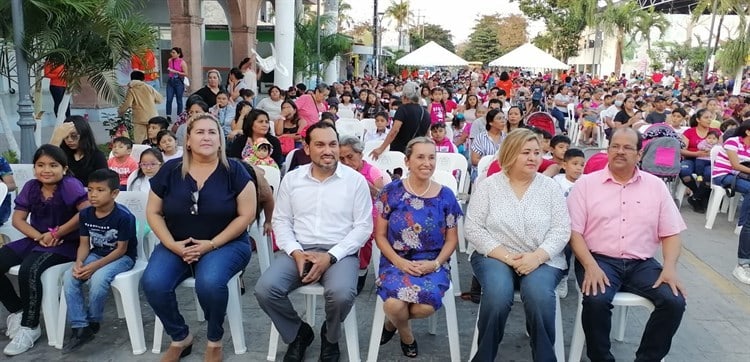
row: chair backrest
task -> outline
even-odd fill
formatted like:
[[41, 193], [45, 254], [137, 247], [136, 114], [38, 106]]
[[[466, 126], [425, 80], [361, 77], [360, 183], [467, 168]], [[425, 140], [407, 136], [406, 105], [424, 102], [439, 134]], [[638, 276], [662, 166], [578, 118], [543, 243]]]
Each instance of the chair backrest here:
[[345, 136], [355, 136], [361, 140], [363, 137], [365, 129], [362, 124], [358, 121], [344, 120], [338, 120], [336, 123], [336, 129], [340, 137]]
[[575, 119], [575, 104], [573, 103], [569, 103], [567, 106], [568, 117], [572, 120]]
[[3, 201], [8, 193], [8, 188], [6, 184], [1, 182], [0, 183], [0, 203]]
[[278, 193], [281, 178], [281, 174], [279, 169], [274, 167], [269, 166], [259, 165], [258, 167], [264, 171], [264, 177], [271, 187], [273, 191], [274, 200]]
[[447, 187], [453, 191], [454, 195], [458, 196], [458, 184], [455, 178], [451, 172], [438, 169], [433, 172], [432, 180], [442, 185]]
[[403, 170], [403, 174], [406, 174], [405, 155], [398, 151], [386, 151], [379, 156], [377, 160], [373, 161], [369, 160], [369, 155], [363, 155], [368, 158], [368, 161], [376, 166], [381, 170], [386, 171], [393, 173], [394, 170], [400, 168]]
[[710, 153], [710, 166], [713, 171], [715, 161], [718, 156], [719, 153], [723, 150], [723, 146], [718, 145], [711, 148]]
[[286, 174], [289, 170], [293, 157], [294, 153], [298, 151], [298, 149], [294, 149], [290, 151], [286, 156], [283, 167], [283, 174]]
[[360, 121], [360, 122], [362, 126], [363, 126], [367, 133], [375, 133], [377, 129], [375, 122], [375, 119], [371, 118], [365, 118]]
[[17, 194], [22, 189], [26, 182], [35, 178], [34, 173], [34, 164], [11, 164], [10, 166], [13, 172], [13, 176], [15, 183], [17, 187]]
[[479, 161], [477, 165], [477, 172], [478, 174], [482, 174], [486, 176], [486, 174], [493, 160], [497, 159], [497, 155], [492, 154], [494, 155], [487, 155], [482, 157]]
[[436, 170], [441, 170], [446, 171], [452, 174], [454, 171], [459, 171], [457, 182], [458, 182], [458, 188], [459, 192], [465, 192], [468, 178], [468, 161], [462, 154], [456, 153], [437, 153], [436, 158]]
[[355, 114], [354, 113], [351, 109], [345, 108], [341, 108], [340, 110], [339, 108], [337, 115], [341, 118], [339, 119], [346, 118], [355, 118]]
[[128, 208], [130, 211], [136, 218], [136, 231], [138, 239], [137, 255], [140, 260], [147, 260], [144, 243], [147, 225], [146, 214], [146, 209], [149, 193], [138, 191], [120, 191], [116, 199], [116, 202]]
[[[369, 160], [369, 155], [372, 151], [373, 150], [381, 146], [383, 142], [384, 141], [378, 140], [371, 140], [373, 141], [368, 141], [364, 143], [364, 147], [363, 156]], [[390, 144], [386, 149], [387, 152], [390, 148]]]

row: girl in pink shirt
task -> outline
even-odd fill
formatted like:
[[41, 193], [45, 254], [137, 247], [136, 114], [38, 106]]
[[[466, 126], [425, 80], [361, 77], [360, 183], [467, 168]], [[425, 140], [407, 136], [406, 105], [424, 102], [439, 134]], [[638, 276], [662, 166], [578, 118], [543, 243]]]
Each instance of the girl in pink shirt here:
[[431, 94], [432, 103], [430, 104], [429, 108], [431, 120], [431, 124], [434, 125], [438, 123], [444, 123], [446, 118], [446, 106], [443, 100], [443, 92], [441, 88], [437, 87], [432, 89]]

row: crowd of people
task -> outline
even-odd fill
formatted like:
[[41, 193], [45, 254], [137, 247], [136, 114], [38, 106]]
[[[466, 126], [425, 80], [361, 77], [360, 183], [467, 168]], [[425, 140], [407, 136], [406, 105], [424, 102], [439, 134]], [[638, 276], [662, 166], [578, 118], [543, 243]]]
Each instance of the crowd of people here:
[[[591, 77], [571, 70], [559, 75], [485, 70], [439, 71], [424, 79], [406, 72], [405, 78], [358, 78], [330, 85], [269, 87], [267, 97], [257, 100], [257, 73], [250, 58], [230, 70], [224, 85], [220, 71], [208, 70], [205, 84], [182, 103], [187, 69], [181, 49], [173, 47], [169, 61], [165, 117], [157, 114], [155, 104], [163, 100], [142, 71], [134, 69], [120, 113], [133, 111], [134, 136], [113, 138], [109, 158], [98, 149], [90, 125], [81, 117], [70, 115], [33, 157], [35, 179], [16, 187], [6, 161], [0, 157], [0, 176], [11, 190], [18, 188], [11, 222], [25, 237], [0, 247], [0, 300], [8, 311], [6, 356], [25, 353], [40, 336], [41, 272], [54, 265], [75, 262], [63, 279], [72, 335], [62, 352], [70, 353], [91, 340], [101, 328], [104, 302], [114, 276], [133, 267], [137, 241], [134, 215], [114, 200], [120, 191], [148, 191], [147, 222], [158, 241], [141, 281], [146, 299], [172, 341], [162, 360], [174, 362], [191, 353], [194, 338], [178, 308], [174, 288], [187, 277], [195, 277], [197, 298], [208, 322], [205, 361], [221, 361], [229, 280], [248, 266], [254, 243], [246, 230], [264, 211], [263, 233], [273, 233], [278, 254], [253, 287], [255, 297], [288, 346], [284, 361], [302, 361], [316, 333], [296, 312], [287, 295], [304, 284], [320, 283], [325, 291], [325, 320], [320, 331], [322, 361], [338, 361], [341, 326], [365, 283], [374, 247], [380, 252], [375, 283], [387, 319], [380, 340], [381, 346], [398, 334], [403, 355], [412, 358], [421, 354], [409, 321], [434, 315], [451, 283], [449, 261], [458, 247], [458, 224], [464, 222], [475, 286], [464, 295], [479, 306], [477, 361], [495, 360], [516, 290], [522, 295], [534, 361], [555, 361], [555, 302], [568, 293], [567, 275], [572, 268], [583, 297], [582, 322], [590, 360], [613, 360], [609, 339], [612, 300], [617, 291], [633, 292], [652, 301], [656, 307], [647, 324], [635, 360], [658, 361], [667, 355], [685, 309], [685, 291], [675, 271], [685, 224], [663, 179], [638, 167], [653, 124], [675, 132], [680, 162], [674, 179], [685, 184], [693, 211], [705, 213], [712, 182], [740, 195], [750, 191], [750, 99], [728, 94], [719, 81], [706, 88], [674, 76]], [[457, 153], [466, 157], [473, 185], [465, 212], [451, 189], [432, 180], [438, 153]], [[740, 205], [738, 261], [732, 275], [750, 285], [750, 197]], [[389, 150], [404, 153], [406, 169], [396, 174], [377, 169], [376, 160]], [[359, 138], [338, 133], [338, 119], [372, 120], [375, 126]], [[274, 197], [259, 166], [288, 168]], [[21, 263], [20, 294], [16, 294], [4, 272]], [[0, 223], [8, 221], [11, 206], [8, 198], [0, 210]], [[588, 159], [580, 147], [598, 147], [603, 151]], [[493, 160], [485, 170], [478, 165], [487, 156]], [[662, 248], [663, 265], [653, 257]], [[88, 299], [80, 287], [89, 282]], [[172, 119], [172, 101], [176, 98], [176, 116]], [[716, 146], [714, 166], [709, 155]], [[370, 141], [379, 145], [365, 152]], [[133, 157], [135, 145], [144, 147]]]

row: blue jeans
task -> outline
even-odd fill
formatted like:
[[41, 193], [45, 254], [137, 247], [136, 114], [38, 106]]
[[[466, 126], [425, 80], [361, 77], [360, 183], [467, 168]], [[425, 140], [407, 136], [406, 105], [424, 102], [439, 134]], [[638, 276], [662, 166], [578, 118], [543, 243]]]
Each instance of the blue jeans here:
[[561, 111], [556, 107], [552, 107], [552, 109], [550, 113], [558, 122], [558, 126], [562, 133], [567, 132], [566, 128], [567, 114]]
[[[743, 265], [750, 264], [750, 194], [750, 181], [739, 177], [736, 181], [734, 189], [736, 193], [745, 195], [739, 211], [738, 222], [738, 226], [744, 226], [740, 234], [738, 246], [738, 264]], [[713, 183], [725, 187], [731, 185], [736, 176], [736, 175], [729, 174], [727, 175], [719, 176], [713, 179]]]
[[189, 335], [188, 327], [179, 311], [175, 292], [175, 288], [188, 277], [195, 277], [195, 291], [207, 322], [207, 336], [209, 341], [221, 341], [224, 333], [223, 325], [227, 308], [228, 294], [227, 282], [236, 274], [243, 270], [250, 261], [251, 251], [247, 234], [204, 255], [196, 262], [192, 264], [185, 263], [180, 256], [175, 254], [161, 244], [157, 245], [150, 258], [141, 282], [147, 301], [163, 324], [166, 332], [175, 341], [181, 341]]
[[711, 173], [710, 160], [693, 158], [691, 159], [686, 159], [681, 162], [681, 169], [679, 174], [680, 178], [690, 177], [694, 174], [703, 176], [704, 183], [711, 179]]
[[183, 94], [185, 88], [184, 83], [182, 78], [176, 78], [170, 77], [168, 80], [166, 90], [166, 115], [169, 116], [172, 114], [172, 99], [176, 98], [177, 111], [176, 114], [178, 115], [182, 113], [183, 109]]
[[478, 349], [472, 361], [494, 361], [504, 334], [504, 328], [514, 300], [514, 292], [517, 286], [520, 291], [526, 316], [526, 326], [531, 338], [532, 356], [534, 361], [556, 361], [554, 348], [555, 338], [555, 307], [556, 301], [555, 288], [563, 276], [562, 270], [543, 264], [528, 275], [518, 276], [510, 266], [496, 259], [483, 256], [476, 252], [470, 257], [474, 274], [482, 285], [482, 295], [478, 319]]
[[[606, 275], [610, 282], [604, 293], [599, 292], [595, 295], [583, 295], [582, 308], [582, 324], [586, 339], [587, 355], [591, 361], [616, 361], [610, 351], [611, 310], [613, 306], [611, 302], [618, 291], [629, 292], [643, 297], [651, 301], [655, 307], [645, 327], [635, 361], [659, 361], [667, 355], [671, 346], [672, 339], [680, 324], [685, 309], [686, 303], [683, 295], [674, 296], [669, 285], [663, 283], [657, 288], [652, 288], [662, 271], [662, 266], [653, 258], [642, 260], [613, 258], [597, 254], [593, 255], [599, 266]], [[580, 287], [585, 271], [580, 263], [576, 260], [576, 274]]]
[[[67, 312], [72, 328], [82, 328], [88, 326], [90, 322], [94, 322], [99, 323], [102, 319], [106, 299], [109, 293], [111, 283], [116, 276], [121, 273], [132, 269], [135, 260], [128, 256], [123, 256], [96, 270], [91, 276], [89, 280], [80, 280], [73, 277], [72, 272], [72, 268], [65, 272], [64, 277], [64, 289], [67, 306]], [[82, 264], [87, 265], [103, 258], [103, 257], [94, 253], [90, 253]], [[89, 306], [87, 311], [84, 305], [83, 284], [89, 284]]]

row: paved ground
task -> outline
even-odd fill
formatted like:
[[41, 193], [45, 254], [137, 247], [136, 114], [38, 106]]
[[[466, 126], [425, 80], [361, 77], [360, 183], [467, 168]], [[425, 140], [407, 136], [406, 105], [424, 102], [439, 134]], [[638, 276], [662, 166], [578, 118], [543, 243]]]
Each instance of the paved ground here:
[[[683, 253], [679, 263], [679, 273], [688, 290], [688, 308], [667, 359], [671, 361], [749, 361], [750, 355], [747, 338], [750, 333], [750, 286], [739, 283], [730, 275], [736, 261], [737, 236], [732, 233], [734, 226], [727, 221], [726, 214], [719, 214], [713, 230], [706, 230], [704, 216], [693, 213], [686, 204], [681, 211], [689, 227], [682, 235], [684, 244]], [[38, 345], [25, 354], [11, 359], [15, 361], [155, 361], [160, 357], [150, 352], [153, 330], [153, 313], [143, 298], [141, 298], [145, 332], [149, 351], [139, 356], [132, 355], [125, 322], [117, 319], [113, 301], [109, 301], [102, 330], [93, 342], [72, 355], [62, 356], [59, 351], [47, 345], [45, 335], [40, 339]], [[238, 356], [233, 354], [228, 326], [225, 341], [226, 361], [264, 361], [267, 352], [270, 321], [260, 309], [254, 297], [249, 293], [242, 298], [243, 316], [248, 353]], [[523, 333], [524, 319], [522, 309], [516, 305], [508, 321], [505, 338], [500, 347], [499, 361], [530, 361], [529, 339]], [[415, 361], [449, 361], [449, 352], [443, 314], [440, 310], [437, 336], [428, 335], [426, 321], [414, 321], [415, 335], [420, 344], [420, 356]], [[357, 299], [358, 333], [361, 359], [366, 360], [375, 298], [373, 279], [369, 277], [364, 291]], [[613, 353], [618, 360], [633, 360], [647, 316], [646, 310], [632, 309], [628, 316], [625, 342], [613, 342]], [[184, 361], [200, 361], [205, 348], [205, 324], [195, 321], [195, 302], [186, 290], [180, 293], [181, 309], [197, 338], [193, 354]], [[457, 308], [462, 360], [467, 360], [477, 311], [477, 305], [458, 299]], [[570, 342], [577, 300], [572, 282], [569, 296], [561, 301], [566, 352]], [[379, 361], [413, 361], [402, 356], [397, 342], [393, 341], [380, 349]], [[466, 290], [471, 271], [465, 255], [461, 253], [459, 264], [462, 287]], [[258, 258], [253, 257], [245, 278], [247, 285], [252, 286], [259, 276]], [[307, 361], [317, 360], [320, 340], [318, 336], [309, 350]], [[94, 129], [102, 143], [106, 134], [100, 124], [93, 123]], [[320, 326], [323, 302], [319, 300], [316, 316]], [[281, 345], [276, 359], [281, 359], [287, 346]], [[7, 337], [0, 335], [0, 348], [7, 343]], [[342, 354], [346, 357], [346, 344], [342, 341]], [[303, 307], [302, 301], [298, 299], [295, 305]], [[5, 147], [4, 139], [0, 144], [0, 151]], [[13, 110], [5, 97], [7, 109]], [[168, 336], [163, 344], [166, 349]]]

